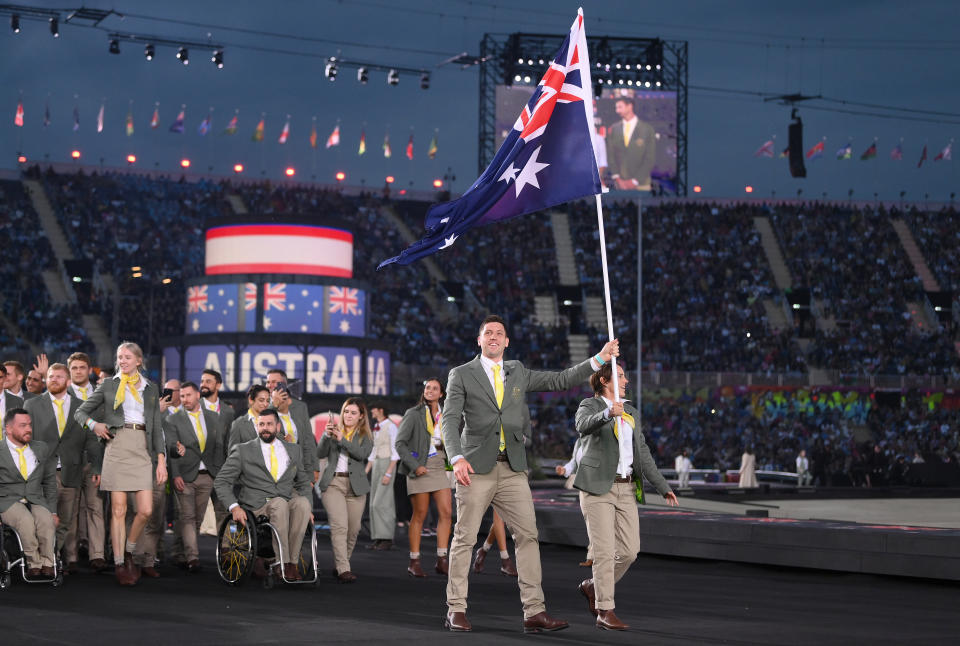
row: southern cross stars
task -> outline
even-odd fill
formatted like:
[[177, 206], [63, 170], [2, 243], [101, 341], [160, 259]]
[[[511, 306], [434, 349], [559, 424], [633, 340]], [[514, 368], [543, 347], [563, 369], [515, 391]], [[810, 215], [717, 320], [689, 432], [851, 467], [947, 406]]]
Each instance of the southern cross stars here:
[[538, 162], [538, 157], [541, 147], [538, 147], [526, 162], [522, 170], [517, 170], [512, 161], [498, 180], [499, 181], [503, 180], [509, 184], [510, 180], [515, 180], [515, 197], [519, 197], [521, 191], [527, 184], [540, 189], [537, 177], [537, 173], [549, 166], [551, 164]]

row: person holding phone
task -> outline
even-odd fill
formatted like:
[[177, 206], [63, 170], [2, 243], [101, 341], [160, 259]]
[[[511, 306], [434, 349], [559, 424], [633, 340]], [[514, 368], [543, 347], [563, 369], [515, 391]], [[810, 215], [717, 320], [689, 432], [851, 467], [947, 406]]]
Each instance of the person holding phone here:
[[335, 575], [340, 583], [353, 583], [357, 578], [350, 567], [350, 559], [356, 543], [370, 485], [365, 472], [366, 461], [373, 447], [373, 442], [366, 406], [361, 398], [350, 397], [341, 406], [339, 423], [330, 418], [317, 447], [317, 455], [321, 458], [327, 458], [327, 466], [319, 481], [322, 503], [326, 510], [331, 533], [331, 540], [335, 562]]
[[[144, 365], [142, 349], [134, 342], [122, 342], [116, 350], [116, 377], [102, 380], [94, 392], [75, 413], [76, 422], [93, 431], [106, 445], [101, 476], [95, 476], [101, 489], [110, 492], [110, 524], [116, 576], [120, 585], [135, 585], [140, 577], [140, 573], [132, 558], [137, 542], [153, 511], [153, 486], [167, 480], [166, 457], [162, 427], [162, 412], [157, 385], [148, 381], [141, 371]], [[127, 492], [135, 494], [136, 513], [128, 534], [126, 527]], [[103, 421], [97, 421], [90, 416], [102, 407]]]
[[443, 402], [446, 394], [440, 378], [429, 378], [424, 383], [424, 388], [418, 404], [405, 412], [397, 434], [396, 451], [400, 458], [399, 473], [407, 475], [407, 488], [413, 511], [408, 527], [408, 537], [410, 548], [410, 559], [407, 572], [413, 577], [422, 578], [426, 576], [422, 569], [420, 554], [421, 531], [428, 512], [431, 496], [435, 501], [439, 517], [437, 528], [437, 559], [434, 570], [441, 575], [448, 574], [448, 550], [452, 521], [451, 482], [446, 469], [447, 460], [442, 441], [440, 418]]

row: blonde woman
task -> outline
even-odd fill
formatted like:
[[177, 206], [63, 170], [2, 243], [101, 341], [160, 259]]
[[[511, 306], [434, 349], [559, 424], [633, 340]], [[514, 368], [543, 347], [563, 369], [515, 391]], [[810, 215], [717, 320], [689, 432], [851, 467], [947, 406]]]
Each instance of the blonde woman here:
[[339, 422], [329, 421], [317, 447], [318, 458], [327, 458], [327, 464], [319, 483], [322, 502], [327, 514], [335, 563], [335, 575], [340, 583], [352, 583], [358, 578], [351, 570], [350, 559], [356, 543], [370, 485], [365, 472], [366, 461], [373, 447], [373, 440], [365, 404], [360, 398], [351, 397], [344, 402], [341, 408]]
[[448, 549], [451, 529], [452, 507], [451, 484], [446, 469], [446, 457], [442, 444], [440, 429], [440, 414], [445, 394], [443, 385], [438, 378], [430, 378], [424, 382], [424, 389], [418, 405], [406, 411], [400, 425], [396, 442], [396, 451], [400, 458], [399, 473], [407, 475], [407, 488], [413, 510], [408, 529], [410, 552], [408, 572], [412, 577], [425, 578], [420, 561], [420, 545], [422, 528], [428, 512], [431, 498], [435, 501], [439, 517], [437, 528], [437, 560], [434, 571], [443, 575], [448, 574]]
[[[110, 492], [111, 517], [110, 522], [116, 576], [120, 585], [135, 585], [140, 576], [139, 569], [134, 563], [132, 555], [143, 530], [152, 513], [154, 481], [159, 485], [167, 480], [166, 458], [162, 427], [162, 406], [157, 385], [148, 381], [141, 371], [144, 366], [142, 349], [134, 342], [123, 342], [117, 347], [115, 376], [101, 381], [94, 393], [80, 406], [75, 415], [77, 421], [94, 432], [106, 444], [101, 475], [93, 478], [102, 491]], [[126, 528], [127, 492], [135, 494], [136, 512], [128, 534]], [[100, 420], [93, 419], [92, 415], [103, 416]]]

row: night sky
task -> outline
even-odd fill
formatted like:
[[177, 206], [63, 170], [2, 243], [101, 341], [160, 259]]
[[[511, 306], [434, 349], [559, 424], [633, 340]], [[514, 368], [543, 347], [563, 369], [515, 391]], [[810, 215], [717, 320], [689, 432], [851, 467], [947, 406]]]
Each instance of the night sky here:
[[[33, 160], [69, 161], [70, 150], [79, 148], [87, 165], [124, 166], [127, 154], [138, 155], [137, 167], [177, 171], [181, 157], [191, 158], [194, 171], [228, 175], [236, 162], [245, 164], [245, 176], [280, 178], [286, 165], [297, 168], [297, 179], [332, 183], [335, 172], [345, 171], [347, 184], [381, 186], [386, 175], [395, 175], [398, 186], [429, 190], [432, 180], [452, 170], [454, 192], [465, 190], [477, 175], [478, 71], [437, 64], [463, 51], [476, 54], [484, 32], [567, 33], [579, 3], [560, 0], [510, 3], [478, 0], [233, 1], [87, 2], [87, 6], [129, 14], [105, 20], [105, 28], [130, 33], [225, 43], [225, 67], [218, 71], [210, 61], [211, 49], [191, 50], [189, 67], [175, 60], [175, 48], [158, 47], [156, 60], [146, 62], [141, 44], [120, 42], [121, 55], [108, 54], [108, 33], [61, 23], [59, 39], [51, 38], [47, 24], [22, 18], [20, 34], [12, 34], [7, 16], [0, 25], [0, 168], [15, 169], [18, 150]], [[960, 186], [955, 161], [932, 162], [935, 155], [957, 134], [960, 123], [958, 13], [955, 2], [829, 1], [784, 2], [681, 0], [668, 3], [613, 1], [583, 3], [588, 39], [605, 35], [689, 40], [689, 186], [702, 185], [704, 196], [739, 197], [749, 183], [760, 196], [794, 197], [802, 187], [804, 196], [846, 199], [852, 187], [855, 199], [896, 198], [905, 190], [907, 200], [945, 200]], [[825, 157], [808, 163], [808, 179], [790, 180], [785, 159], [755, 159], [754, 152], [775, 133], [777, 152], [785, 147], [790, 109], [749, 95], [713, 92], [696, 86], [760, 92], [817, 94], [848, 101], [945, 113], [936, 115], [821, 102], [801, 106], [807, 148], [826, 136]], [[330, 56], [432, 70], [430, 90], [420, 90], [418, 76], [403, 75], [398, 86], [389, 88], [382, 72], [371, 71], [368, 85], [358, 84], [353, 69], [341, 69], [336, 83], [325, 80], [323, 58]], [[182, 104], [186, 104], [185, 134], [167, 132]], [[251, 143], [253, 128], [266, 112], [265, 142]], [[323, 144], [339, 119], [341, 146], [327, 150]], [[21, 91], [26, 111], [26, 127], [12, 125]], [[240, 132], [232, 137], [220, 134], [238, 108]], [[212, 133], [200, 138], [196, 129], [213, 106]], [[307, 143], [313, 117], [317, 117], [319, 145], [315, 153]], [[425, 153], [436, 128], [439, 132], [439, 154], [431, 161]], [[858, 157], [878, 137], [878, 158], [865, 163]], [[823, 107], [891, 115], [887, 118], [814, 110]], [[840, 162], [834, 155], [852, 137], [853, 159]], [[252, 51], [240, 45], [313, 54], [317, 57]], [[288, 114], [292, 117], [289, 143], [276, 143]], [[96, 133], [96, 116], [103, 99], [106, 104], [104, 133]], [[127, 138], [124, 127], [132, 99], [135, 135]], [[410, 162], [402, 152], [413, 131], [416, 157]], [[384, 160], [381, 145], [388, 130], [394, 157]], [[903, 137], [903, 161], [893, 162], [888, 155]], [[148, 127], [155, 103], [160, 103], [160, 128]], [[224, 30], [224, 26], [286, 35], [290, 38]], [[80, 132], [71, 131], [75, 102], [80, 109]], [[361, 128], [365, 129], [367, 154], [357, 156]], [[52, 124], [42, 128], [44, 105], [49, 101]], [[928, 161], [916, 168], [924, 142], [928, 145]], [[42, 2], [31, 6], [64, 7], [70, 3]]]

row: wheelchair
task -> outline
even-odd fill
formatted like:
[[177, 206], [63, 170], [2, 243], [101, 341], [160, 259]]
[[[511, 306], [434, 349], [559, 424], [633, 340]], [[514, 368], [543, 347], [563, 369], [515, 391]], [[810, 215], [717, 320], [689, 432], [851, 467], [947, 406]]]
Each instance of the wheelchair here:
[[[313, 522], [308, 523], [296, 562], [301, 581], [294, 581], [286, 578], [282, 564], [288, 561], [283, 553], [277, 530], [263, 514], [255, 519], [250, 511], [246, 510], [246, 525], [236, 522], [229, 514], [222, 522], [217, 535], [216, 554], [218, 573], [227, 584], [234, 586], [243, 585], [253, 573], [257, 557], [263, 558], [266, 565], [266, 573], [261, 580], [266, 589], [273, 588], [278, 581], [290, 584], [315, 584], [318, 579], [316, 530]], [[281, 552], [278, 556], [274, 553], [273, 546], [274, 538]], [[274, 571], [274, 566], [280, 564], [280, 574], [278, 578]]]
[[14, 569], [19, 566], [21, 579], [26, 583], [43, 584], [49, 584], [53, 587], [60, 587], [64, 581], [62, 564], [58, 553], [54, 560], [54, 577], [28, 578], [26, 559], [23, 553], [22, 543], [19, 535], [11, 526], [0, 523], [0, 590], [5, 590], [11, 588]]

